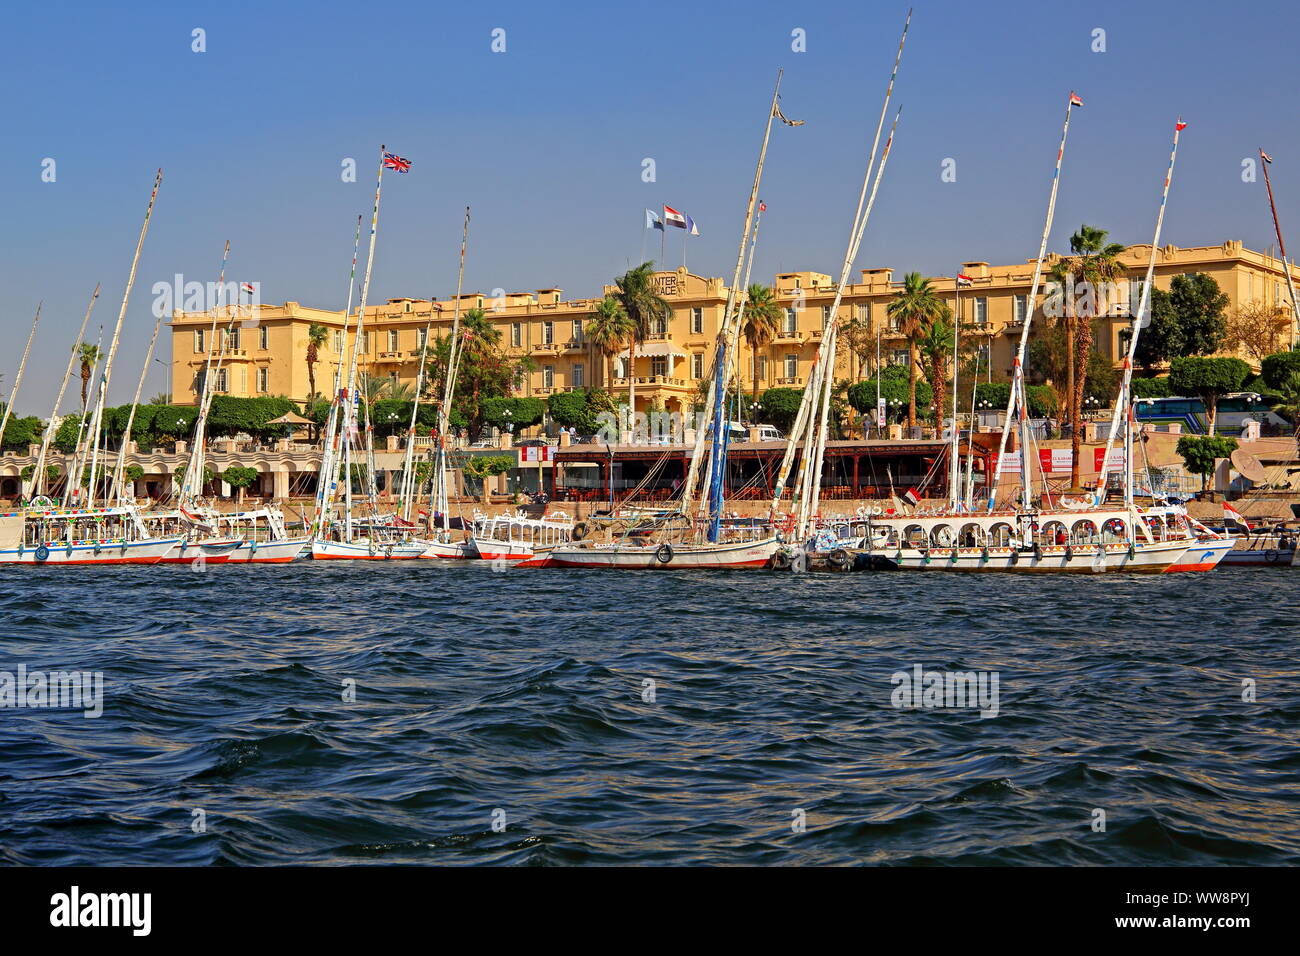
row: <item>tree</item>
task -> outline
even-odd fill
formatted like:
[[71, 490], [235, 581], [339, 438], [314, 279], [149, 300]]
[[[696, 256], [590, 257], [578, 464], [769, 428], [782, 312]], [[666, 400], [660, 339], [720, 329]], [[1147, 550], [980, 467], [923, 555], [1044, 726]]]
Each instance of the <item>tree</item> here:
[[635, 353], [637, 341], [645, 339], [650, 333], [652, 322], [661, 319], [666, 321], [672, 314], [671, 306], [653, 287], [653, 262], [645, 262], [615, 279], [616, 290], [613, 295], [622, 307], [630, 322], [628, 377], [629, 381], [629, 410], [635, 415]]
[[1064, 319], [1067, 349], [1067, 395], [1066, 416], [1070, 423], [1072, 452], [1071, 487], [1078, 488], [1080, 476], [1080, 455], [1085, 384], [1094, 334], [1093, 324], [1101, 305], [1109, 305], [1108, 296], [1102, 292], [1113, 288], [1114, 281], [1126, 274], [1119, 256], [1126, 250], [1122, 244], [1107, 241], [1108, 231], [1084, 224], [1070, 239], [1071, 256], [1065, 257], [1053, 266], [1051, 275], [1064, 291], [1071, 285], [1083, 293], [1076, 298], [1072, 291], [1064, 296]]
[[508, 424], [519, 430], [539, 424], [543, 421], [547, 408], [547, 403], [541, 399], [528, 397], [493, 397], [485, 400], [482, 405], [483, 424], [504, 430]]
[[602, 409], [593, 408], [589, 400], [591, 392], [584, 389], [575, 389], [571, 391], [553, 393], [548, 397], [546, 405], [550, 419], [563, 428], [575, 428], [580, 435], [589, 435], [599, 431], [600, 424], [596, 417]]
[[[527, 356], [511, 362], [501, 347], [501, 331], [491, 321], [482, 309], [470, 309], [462, 316], [460, 326], [459, 365], [448, 419], [458, 427], [467, 427], [471, 442], [477, 439], [486, 422], [485, 405], [490, 399], [508, 398], [522, 382], [524, 375], [535, 366]], [[451, 345], [450, 337], [439, 336], [435, 342], [426, 376], [431, 382], [431, 394], [437, 396], [433, 405], [442, 406]]]
[[[462, 467], [462, 472], [467, 477], [483, 483], [487, 477], [494, 477], [507, 472], [516, 467], [516, 460], [513, 456], [499, 455], [473, 455], [468, 458]], [[486, 486], [483, 494], [487, 495]]]
[[1136, 398], [1157, 398], [1168, 397], [1172, 394], [1170, 389], [1168, 376], [1147, 378], [1136, 377], [1131, 380], [1132, 395]]
[[[1058, 409], [1057, 393], [1047, 385], [1027, 385], [1025, 391], [1030, 418], [1046, 418], [1052, 416]], [[988, 408], [996, 410], [1005, 410], [1009, 401], [1011, 384], [1003, 382], [981, 383], [976, 386], [975, 399], [977, 404], [982, 405], [987, 403]]]
[[327, 341], [328, 331], [326, 327], [313, 321], [309, 326], [306, 353], [306, 360], [309, 382], [309, 401], [316, 398], [317, 394], [314, 368], [319, 359], [319, 348]]
[[[896, 419], [902, 416], [909, 405], [916, 403], [927, 405], [933, 402], [933, 392], [928, 382], [918, 382], [910, 371], [901, 365], [892, 365], [884, 368], [879, 376], [880, 396], [886, 403], [887, 417]], [[877, 377], [853, 383], [847, 389], [846, 397], [848, 404], [864, 415], [874, 417], [877, 397]]]
[[782, 311], [771, 288], [760, 283], [754, 283], [748, 287], [743, 315], [741, 332], [751, 349], [753, 374], [752, 393], [754, 403], [759, 403], [759, 350], [767, 347], [779, 331]]
[[87, 409], [88, 393], [89, 384], [93, 374], [93, 370], [101, 358], [101, 351], [98, 346], [83, 342], [78, 346], [78, 354], [80, 362], [81, 395], [82, 413], [84, 418]]
[[1172, 390], [1179, 395], [1200, 397], [1206, 405], [1210, 437], [1215, 435], [1217, 400], [1227, 394], [1240, 390], [1251, 370], [1248, 364], [1238, 358], [1186, 356], [1173, 359], [1170, 366], [1169, 384]]
[[787, 434], [793, 426], [804, 394], [802, 389], [783, 387], [765, 389], [759, 401], [762, 406], [760, 416], [761, 420], [776, 427]]
[[1229, 457], [1238, 446], [1237, 439], [1211, 435], [1203, 436], [1185, 435], [1180, 438], [1175, 450], [1183, 460], [1188, 472], [1202, 475], [1202, 492], [1206, 489], [1209, 474], [1213, 472], [1217, 459]]
[[[0, 447], [7, 449], [21, 449], [25, 451], [31, 444], [39, 444], [44, 427], [44, 423], [38, 418], [34, 416], [27, 417], [10, 417], [0, 438]], [[0, 416], [2, 416], [4, 406], [0, 402]]]
[[238, 501], [243, 501], [245, 490], [255, 482], [260, 475], [256, 468], [233, 465], [221, 473], [222, 480], [238, 491]]
[[606, 296], [588, 316], [583, 337], [601, 352], [603, 358], [602, 375], [602, 382], [607, 389], [611, 385], [610, 361], [631, 339], [633, 332], [632, 324], [619, 300], [612, 296]]
[[1230, 349], [1240, 349], [1257, 362], [1261, 362], [1268, 356], [1278, 352], [1282, 347], [1290, 329], [1291, 320], [1289, 315], [1259, 300], [1234, 307], [1226, 316], [1223, 346]]
[[[174, 469], [173, 473], [175, 481], [178, 486], [182, 484], [187, 468], [187, 464], [180, 464]], [[217, 475], [215, 469], [208, 465], [204, 465], [203, 486], [205, 486], [213, 481]], [[83, 486], [86, 482], [86, 477], [83, 475]]]
[[933, 392], [936, 422], [941, 422], [947, 406], [948, 362], [953, 350], [954, 329], [951, 310], [945, 304], [939, 312], [925, 322], [917, 342], [918, 351], [923, 360], [926, 375]]
[[903, 286], [887, 307], [887, 313], [896, 323], [898, 330], [908, 339], [909, 351], [908, 367], [909, 385], [907, 424], [910, 430], [916, 426], [918, 351], [918, 340], [922, 333], [923, 326], [939, 315], [944, 307], [942, 300], [925, 277], [919, 271], [905, 274]]
[[1223, 314], [1229, 300], [1212, 277], [1202, 274], [1174, 276], [1168, 293], [1158, 289], [1151, 289], [1150, 325], [1142, 330], [1136, 350], [1136, 359], [1150, 374], [1157, 365], [1180, 356], [1209, 355], [1219, 350], [1225, 342], [1226, 322]]
[[1266, 356], [1261, 363], [1261, 377], [1267, 386], [1280, 392], [1295, 391], [1300, 390], [1300, 352], [1280, 352]]

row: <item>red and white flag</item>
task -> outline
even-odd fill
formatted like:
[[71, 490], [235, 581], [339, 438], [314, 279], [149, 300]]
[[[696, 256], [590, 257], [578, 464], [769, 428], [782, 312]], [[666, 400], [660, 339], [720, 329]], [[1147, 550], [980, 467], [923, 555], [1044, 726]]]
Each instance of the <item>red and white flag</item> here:
[[907, 501], [910, 505], [914, 507], [919, 504], [919, 497], [914, 488], [909, 488], [902, 496], [903, 500]]
[[214, 527], [200, 515], [189, 511], [182, 507], [178, 510], [183, 519], [197, 530], [206, 533], [212, 533]]
[[1251, 526], [1246, 520], [1240, 512], [1235, 509], [1232, 505], [1225, 501], [1223, 505], [1225, 520], [1230, 520], [1245, 528], [1248, 532], [1252, 530]]
[[664, 219], [666, 224], [685, 229], [687, 228], [687, 224], [686, 217], [681, 213], [671, 207], [663, 206], [664, 214]]
[[1077, 94], [1072, 91], [1070, 94], [1070, 98], [1069, 102], [1071, 107], [1083, 107], [1083, 101]]
[[971, 286], [973, 282], [971, 278], [963, 274], [958, 274], [956, 277], [956, 282], [958, 287]]

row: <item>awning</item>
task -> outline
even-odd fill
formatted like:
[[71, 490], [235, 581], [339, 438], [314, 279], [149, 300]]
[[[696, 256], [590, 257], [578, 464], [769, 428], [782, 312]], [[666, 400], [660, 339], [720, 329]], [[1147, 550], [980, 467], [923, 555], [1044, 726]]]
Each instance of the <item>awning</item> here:
[[[688, 358], [687, 354], [676, 349], [670, 343], [661, 341], [654, 341], [637, 344], [637, 357], [671, 356], [675, 358]], [[629, 355], [629, 349], [624, 349], [615, 356], [619, 359], [627, 359]]]
[[271, 420], [266, 423], [268, 425], [312, 425], [317, 424], [312, 420], [304, 417], [292, 411], [290, 411], [279, 417]]

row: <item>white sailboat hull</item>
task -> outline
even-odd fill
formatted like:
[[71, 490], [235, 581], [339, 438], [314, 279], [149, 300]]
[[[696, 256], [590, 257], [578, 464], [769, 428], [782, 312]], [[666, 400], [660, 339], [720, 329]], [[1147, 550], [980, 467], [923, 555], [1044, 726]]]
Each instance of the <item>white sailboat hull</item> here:
[[431, 541], [428, 547], [420, 557], [424, 559], [459, 560], [479, 558], [479, 553], [471, 541], [447, 542]]
[[189, 564], [201, 557], [205, 563], [224, 563], [231, 559], [234, 552], [243, 543], [242, 539], [225, 539], [211, 538], [196, 541], [182, 538], [174, 548], [161, 559], [159, 563], [168, 564]]
[[1010, 548], [934, 548], [924, 551], [913, 548], [885, 549], [863, 553], [899, 570], [928, 571], [1047, 573], [1102, 573], [1117, 572], [1162, 573], [1178, 570], [1209, 570], [1198, 563], [1184, 567], [1176, 567], [1188, 550], [1189, 544], [1184, 540], [1137, 544], [1130, 555], [1128, 544], [1122, 542], [1103, 545], [1049, 546], [1040, 548], [1038, 553]]
[[244, 541], [229, 557], [229, 563], [267, 564], [274, 563], [288, 563], [296, 560], [309, 541], [307, 537], [268, 541]]
[[389, 544], [379, 543], [372, 546], [366, 542], [313, 541], [312, 546], [312, 559], [317, 560], [403, 560], [420, 558], [428, 548], [429, 542], [425, 541], [400, 542]]
[[538, 560], [537, 566], [651, 570], [698, 570], [766, 567], [780, 545], [775, 537], [766, 540], [714, 545], [673, 545], [669, 560], [664, 561], [661, 546], [621, 544], [605, 546], [558, 545]]
[[47, 566], [80, 565], [157, 564], [181, 542], [180, 537], [149, 538], [132, 541], [113, 540], [74, 542], [70, 550], [66, 542], [51, 542], [44, 547], [0, 550], [0, 564], [17, 564]]

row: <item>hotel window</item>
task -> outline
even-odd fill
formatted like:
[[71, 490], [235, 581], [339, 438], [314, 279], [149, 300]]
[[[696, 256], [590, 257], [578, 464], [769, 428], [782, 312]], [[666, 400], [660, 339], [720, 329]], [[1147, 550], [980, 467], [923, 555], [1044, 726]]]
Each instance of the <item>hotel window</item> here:
[[1281, 285], [1280, 281], [1274, 281], [1274, 305], [1280, 305], [1282, 301]]
[[703, 378], [703, 371], [704, 355], [701, 353], [693, 353], [691, 360], [691, 370], [692, 378], [697, 380]]
[[785, 365], [785, 377], [788, 379], [794, 379], [798, 373], [798, 355], [794, 353], [790, 353], [785, 356], [784, 367]]
[[240, 348], [240, 329], [236, 328], [227, 329], [226, 336], [226, 345], [228, 350], [237, 352]]
[[522, 327], [520, 322], [514, 322], [511, 326], [511, 336], [510, 343], [512, 347], [520, 347], [522, 343]]
[[577, 363], [572, 366], [571, 375], [571, 385], [575, 388], [585, 387], [585, 366], [581, 363]]
[[983, 327], [987, 325], [988, 321], [988, 301], [987, 297], [976, 297], [974, 300], [974, 312], [973, 316], [974, 324], [979, 327]]
[[794, 307], [790, 307], [785, 310], [784, 335], [793, 335], [797, 333], [798, 325], [797, 313]]
[[260, 393], [265, 393], [269, 391], [269, 368], [259, 368], [257, 376], [257, 391]]
[[890, 350], [889, 357], [889, 364], [894, 365], [901, 365], [906, 367], [910, 361], [910, 355], [908, 350], [904, 349]]
[[980, 370], [987, 370], [990, 365], [990, 345], [986, 343], [978, 346], [978, 361]]
[[1142, 292], [1143, 280], [1139, 279], [1129, 279], [1129, 290], [1128, 303], [1130, 315], [1137, 316], [1140, 307]]
[[582, 319], [575, 319], [573, 322], [573, 341], [577, 344], [584, 344], [584, 328]]
[[259, 348], [262, 350], [269, 350], [269, 328], [263, 324], [259, 329]]
[[766, 381], [768, 373], [767, 366], [767, 356], [758, 356], [757, 361], [757, 379], [760, 381]]
[[427, 347], [428, 341], [428, 328], [420, 329], [417, 334], [417, 349], [422, 351]]
[[398, 351], [399, 339], [399, 335], [397, 330], [388, 330], [388, 352], [394, 352]]
[[542, 388], [552, 388], [554, 385], [554, 365], [544, 365], [542, 369]]
[[357, 349], [360, 354], [365, 354], [368, 352], [369, 336], [369, 332], [364, 330], [358, 334], [358, 340]]
[[822, 317], [822, 327], [824, 331], [830, 323], [831, 313], [831, 307], [827, 305], [821, 307]]
[[1027, 294], [1018, 294], [1013, 297], [1013, 324], [1021, 324], [1025, 321], [1028, 309], [1028, 298]]
[[197, 353], [206, 353], [205, 342], [205, 331], [202, 329], [196, 329], [194, 332], [194, 351]]
[[223, 368], [218, 370], [216, 386], [215, 391], [224, 393], [228, 391], [228, 370]]
[[666, 335], [668, 330], [668, 321], [667, 317], [661, 315], [653, 318], [651, 324], [651, 334]]
[[342, 331], [337, 330], [333, 332], [333, 350], [337, 353], [343, 353], [344, 349], [344, 335]]
[[547, 345], [552, 344], [554, 340], [553, 335], [554, 331], [553, 326], [553, 322], [549, 321], [542, 321], [542, 343]]
[[693, 307], [691, 310], [691, 332], [694, 334], [703, 334], [703, 307]]
[[858, 319], [862, 322], [869, 324], [871, 320], [871, 304], [869, 303], [857, 305], [857, 313]]
[[668, 373], [668, 361], [666, 356], [653, 356], [651, 359], [651, 376], [666, 377]]

